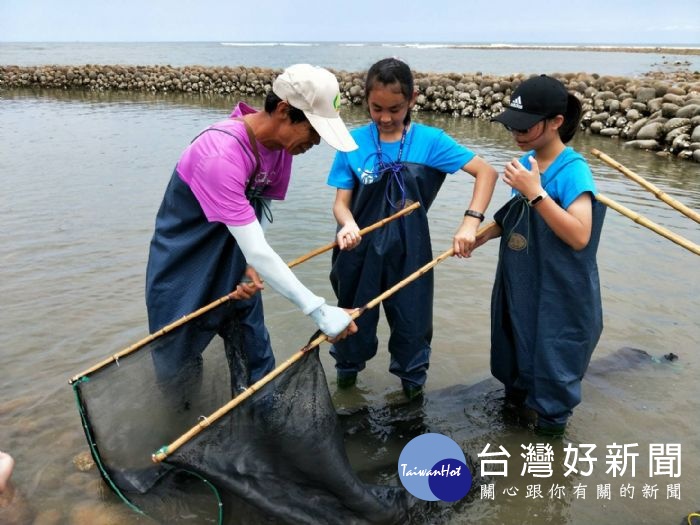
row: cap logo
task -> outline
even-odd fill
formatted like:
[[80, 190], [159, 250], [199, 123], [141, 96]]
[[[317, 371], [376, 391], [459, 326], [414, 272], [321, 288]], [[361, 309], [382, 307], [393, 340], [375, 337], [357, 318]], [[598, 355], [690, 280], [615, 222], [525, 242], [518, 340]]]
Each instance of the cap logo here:
[[340, 93], [337, 93], [333, 101], [333, 106], [336, 111], [338, 111], [340, 110], [341, 102], [341, 98]]
[[520, 96], [518, 96], [518, 97], [511, 101], [510, 103], [510, 107], [522, 110], [523, 108], [522, 101]]

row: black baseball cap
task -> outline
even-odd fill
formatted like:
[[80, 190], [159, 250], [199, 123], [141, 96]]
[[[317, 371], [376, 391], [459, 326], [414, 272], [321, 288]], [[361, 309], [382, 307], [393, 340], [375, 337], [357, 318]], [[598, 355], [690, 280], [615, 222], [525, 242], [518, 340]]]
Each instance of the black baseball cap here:
[[501, 123], [512, 129], [519, 130], [527, 130], [540, 121], [560, 114], [564, 115], [567, 109], [568, 93], [564, 85], [557, 79], [545, 75], [541, 75], [524, 80], [514, 91], [511, 95], [509, 107], [505, 111], [490, 120]]

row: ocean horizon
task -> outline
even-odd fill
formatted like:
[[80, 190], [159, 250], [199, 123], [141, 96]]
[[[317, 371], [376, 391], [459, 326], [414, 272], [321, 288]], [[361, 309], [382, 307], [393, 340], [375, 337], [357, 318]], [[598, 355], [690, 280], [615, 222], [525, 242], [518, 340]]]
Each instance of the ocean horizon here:
[[[490, 374], [490, 302], [499, 243], [489, 241], [468, 259], [449, 258], [434, 269], [434, 327], [430, 372], [423, 403], [407, 412], [399, 380], [389, 372], [388, 329], [383, 319], [378, 330], [380, 350], [359, 376], [357, 388], [340, 391], [335, 384], [334, 362], [324, 344], [319, 353], [334, 406], [348, 425], [344, 438], [349, 463], [365, 483], [398, 487], [397, 459], [412, 434], [427, 429], [450, 436], [472, 460], [488, 445], [512, 452], [510, 477], [494, 480], [492, 496], [478, 488], [461, 503], [439, 506], [411, 521], [416, 525], [440, 522], [446, 525], [519, 523], [525, 525], [594, 523], [601, 525], [678, 523], [697, 504], [692, 498], [700, 484], [700, 447], [693, 415], [700, 412], [700, 402], [692, 387], [700, 371], [698, 356], [700, 293], [696, 255], [608, 209], [598, 255], [605, 327], [585, 378], [583, 402], [575, 410], [564, 442], [553, 443], [553, 475], [547, 479], [521, 474], [520, 452], [539, 437], [501, 415], [503, 390]], [[0, 209], [2, 256], [0, 291], [5, 306], [0, 322], [4, 378], [0, 386], [0, 446], [18, 461], [12, 481], [18, 495], [8, 509], [0, 502], [0, 523], [8, 523], [8, 512], [21, 517], [9, 523], [153, 523], [152, 519], [139, 516], [118, 499], [89, 464], [89, 448], [68, 378], [145, 338], [148, 326], [143, 293], [147, 256], [156, 214], [178, 156], [200, 130], [226, 117], [239, 99], [259, 108], [264, 100], [251, 94], [24, 88], [0, 87], [0, 121], [3, 127], [3, 179], [6, 197]], [[700, 54], [667, 53], [636, 46], [583, 48], [554, 45], [423, 42], [216, 42], [0, 42], [0, 65], [41, 66], [127, 65], [136, 66], [280, 68], [305, 61], [338, 71], [361, 72], [381, 57], [398, 56], [419, 72], [504, 76], [520, 73], [582, 73], [628, 77], [657, 72], [700, 71]], [[597, 148], [693, 209], [700, 209], [700, 164], [625, 147], [623, 141], [581, 131], [570, 144], [588, 159], [600, 192], [651, 221], [697, 244], [700, 230], [689, 220], [591, 154]], [[332, 209], [336, 191], [325, 183], [335, 152], [325, 143], [296, 158], [287, 200], [273, 204], [274, 221], [265, 237], [285, 261], [332, 241], [335, 231]], [[520, 151], [505, 128], [489, 121], [427, 111], [416, 114], [416, 121], [440, 128], [493, 165], [499, 172]], [[316, 326], [281, 296], [269, 288], [264, 293], [265, 317], [278, 365], [304, 345]], [[447, 177], [428, 214], [434, 255], [450, 247], [473, 186], [472, 177], [459, 172]], [[172, 500], [145, 494], [143, 501], [163, 523], [215, 523], [220, 508], [208, 490], [193, 486]], [[335, 302], [329, 279], [330, 253], [323, 254], [293, 269], [302, 282], [328, 301]], [[589, 443], [595, 448], [595, 472], [564, 474], [565, 444]], [[671, 447], [683, 448], [683, 478], [653, 473], [651, 446]], [[638, 452], [637, 476], [618, 477], [605, 468], [623, 444], [633, 461]], [[486, 215], [490, 218], [510, 197], [510, 187], [499, 179]], [[351, 129], [368, 121], [365, 106], [343, 107], [343, 118]], [[115, 401], [116, 412], [150, 428], [155, 410], [146, 402], [142, 413], [123, 412]], [[635, 498], [622, 496], [619, 484], [638, 490]], [[544, 498], [527, 497], [527, 490], [541, 485]], [[658, 484], [658, 499], [641, 495]], [[150, 464], [150, 457], [134, 456], [134, 461]], [[320, 521], [333, 512], [319, 507]], [[216, 344], [205, 355], [224, 353]], [[579, 487], [588, 486], [588, 497], [580, 497]], [[202, 412], [191, 411], [193, 426]]]
[[56, 40], [36, 41], [10, 41], [0, 40], [0, 45], [11, 44], [54, 43], [59, 44], [82, 43], [118, 43], [123, 44], [158, 43], [199, 44], [221, 44], [230, 43], [244, 45], [258, 45], [262, 44], [277, 45], [388, 45], [411, 46], [417, 45], [434, 46], [497, 46], [530, 47], [534, 46], [541, 47], [624, 47], [659, 48], [700, 49], [700, 43], [680, 42], [651, 42], [647, 43], [633, 42], [575, 42], [571, 41], [563, 42], [522, 42], [500, 41], [464, 41], [448, 40], [444, 41], [420, 40], [403, 41], [380, 40], [274, 40], [267, 39], [260, 40], [232, 40], [135, 40], [131, 41], [121, 40], [68, 40], [60, 41]]
[[659, 71], [672, 72], [681, 69], [700, 71], [700, 44], [533, 43], [483, 42], [385, 42], [355, 41], [322, 42], [308, 41], [230, 41], [205, 42], [0, 42], [0, 64], [21, 66], [98, 64], [199, 66], [235, 66], [281, 68], [293, 63], [305, 62], [345, 71], [364, 71], [375, 61], [388, 56], [396, 56], [406, 61], [414, 71], [443, 73], [450, 72], [480, 72], [484, 74], [503, 75], [518, 73], [584, 73], [624, 76], [637, 76]]

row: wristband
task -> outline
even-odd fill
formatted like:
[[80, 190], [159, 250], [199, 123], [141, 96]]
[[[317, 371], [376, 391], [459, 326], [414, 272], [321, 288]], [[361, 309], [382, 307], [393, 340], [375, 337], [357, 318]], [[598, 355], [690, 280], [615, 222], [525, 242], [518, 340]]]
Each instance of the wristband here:
[[485, 218], [484, 214], [481, 213], [477, 211], [471, 209], [467, 209], [464, 213], [465, 218], [467, 216], [473, 217], [479, 219], [482, 223]]
[[547, 192], [543, 190], [543, 192], [538, 195], [531, 200], [527, 201], [528, 206], [532, 207], [536, 205], [543, 200], [548, 197], [548, 193]]

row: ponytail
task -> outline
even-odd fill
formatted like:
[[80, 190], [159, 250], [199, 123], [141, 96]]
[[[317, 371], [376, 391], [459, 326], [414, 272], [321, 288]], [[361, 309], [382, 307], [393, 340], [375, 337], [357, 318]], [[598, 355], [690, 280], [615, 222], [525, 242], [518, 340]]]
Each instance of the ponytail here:
[[568, 93], [567, 106], [564, 116], [564, 121], [558, 131], [561, 139], [564, 144], [570, 141], [578, 130], [579, 125], [582, 114], [582, 106], [580, 101], [577, 97], [570, 93]]

